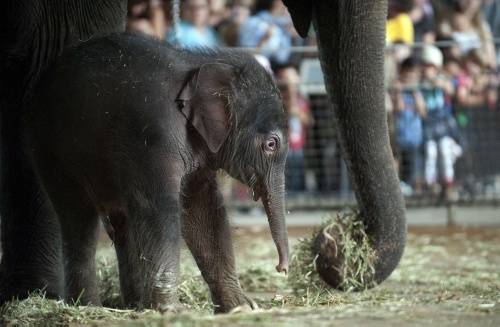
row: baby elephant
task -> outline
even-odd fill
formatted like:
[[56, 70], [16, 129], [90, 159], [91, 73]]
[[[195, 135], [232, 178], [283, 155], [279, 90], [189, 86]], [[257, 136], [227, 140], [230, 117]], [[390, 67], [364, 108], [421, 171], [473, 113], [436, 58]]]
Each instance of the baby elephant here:
[[251, 188], [255, 200], [262, 199], [279, 256], [278, 271], [286, 271], [288, 264], [288, 244], [284, 213], [284, 170], [288, 144], [283, 107], [278, 91], [270, 75], [249, 55], [234, 51], [220, 50], [203, 50], [192, 52], [133, 35], [113, 35], [83, 43], [64, 54], [45, 76], [35, 94], [25, 120], [26, 148], [38, 175], [59, 217], [63, 242], [65, 298], [99, 305], [94, 259], [98, 234], [98, 221], [101, 216], [115, 245], [118, 261], [122, 296], [125, 306], [165, 310], [177, 304], [176, 286], [179, 274], [180, 241], [183, 236], [209, 286], [216, 312], [225, 312], [242, 305], [254, 306], [254, 302], [243, 293], [236, 274], [228, 219], [216, 181], [216, 171], [222, 169]]

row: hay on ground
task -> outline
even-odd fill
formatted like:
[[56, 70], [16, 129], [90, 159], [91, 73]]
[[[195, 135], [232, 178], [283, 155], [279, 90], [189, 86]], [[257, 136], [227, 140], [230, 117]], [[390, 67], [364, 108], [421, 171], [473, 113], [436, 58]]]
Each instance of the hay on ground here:
[[331, 287], [322, 280], [316, 269], [316, 262], [318, 255], [315, 250], [316, 237], [321, 234], [328, 242], [329, 250], [335, 251], [335, 257], [342, 258], [341, 262], [332, 262], [332, 266], [342, 278], [338, 288], [345, 291], [364, 290], [374, 286], [372, 279], [374, 272], [374, 266], [375, 254], [364, 226], [357, 211], [350, 212], [329, 217], [307, 238], [300, 239], [293, 251], [290, 270], [289, 282], [295, 293], [299, 295], [307, 294], [311, 292], [322, 293], [330, 291]]

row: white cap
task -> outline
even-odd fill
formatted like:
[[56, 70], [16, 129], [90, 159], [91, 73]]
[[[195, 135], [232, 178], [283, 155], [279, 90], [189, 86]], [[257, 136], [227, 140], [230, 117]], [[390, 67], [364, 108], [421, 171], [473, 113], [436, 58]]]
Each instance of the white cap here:
[[423, 47], [422, 56], [422, 60], [424, 64], [431, 64], [437, 67], [437, 68], [441, 68], [443, 64], [443, 55], [440, 50], [436, 46], [432, 45], [426, 45]]

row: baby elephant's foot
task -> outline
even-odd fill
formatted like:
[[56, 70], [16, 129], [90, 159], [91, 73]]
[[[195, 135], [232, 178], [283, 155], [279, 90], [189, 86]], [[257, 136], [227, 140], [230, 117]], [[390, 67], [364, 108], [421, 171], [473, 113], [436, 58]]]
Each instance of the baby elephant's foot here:
[[246, 303], [242, 304], [231, 309], [229, 312], [230, 313], [250, 312], [254, 310], [258, 310], [259, 308], [257, 304], [254, 300], [247, 296], [243, 294], [244, 299], [245, 297]]
[[181, 303], [179, 302], [177, 294], [177, 273], [170, 269], [166, 268], [160, 270], [155, 277], [155, 282], [153, 286], [152, 303], [153, 308], [163, 313], [166, 312], [172, 312], [174, 313], [182, 311], [183, 307]]
[[168, 304], [157, 305], [157, 310], [162, 313], [180, 313], [185, 311], [187, 307], [178, 301], [175, 301], [175, 302]]
[[240, 288], [236, 290], [228, 288], [224, 288], [216, 292], [212, 292], [212, 298], [214, 305], [214, 312], [217, 313], [242, 312], [246, 312], [258, 309], [258, 305], [250, 297], [246, 296]]

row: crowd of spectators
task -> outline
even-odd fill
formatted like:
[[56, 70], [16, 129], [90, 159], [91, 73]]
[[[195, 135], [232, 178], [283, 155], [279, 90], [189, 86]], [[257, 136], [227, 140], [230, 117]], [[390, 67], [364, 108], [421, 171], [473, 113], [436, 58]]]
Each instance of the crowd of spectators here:
[[[500, 5], [495, 0], [389, 0], [387, 23], [386, 80], [386, 103], [393, 150], [402, 181], [401, 186], [406, 195], [416, 195], [428, 193], [452, 196], [455, 182], [455, 162], [467, 149], [467, 135], [468, 114], [460, 108], [488, 107], [492, 109], [497, 107], [497, 56], [493, 38], [500, 33]], [[300, 39], [293, 27], [289, 13], [281, 0], [181, 0], [179, 24], [172, 24], [171, 0], [130, 0], [127, 30], [148, 34], [186, 48], [223, 46], [253, 48], [258, 61], [276, 77], [283, 95], [285, 107], [289, 115], [290, 153], [287, 172], [287, 188], [291, 192], [304, 190], [304, 153], [307, 129], [314, 124], [307, 100], [298, 90], [299, 76], [297, 71], [302, 56], [292, 51], [294, 45], [314, 44], [314, 35], [305, 41]]]
[[291, 192], [305, 190], [304, 171], [304, 150], [307, 128], [312, 123], [307, 101], [298, 91], [299, 78], [297, 70], [297, 59], [291, 50], [292, 45], [302, 42], [295, 31], [289, 13], [281, 0], [181, 0], [180, 13], [181, 21], [177, 24], [172, 24], [171, 15], [172, 7], [170, 1], [152, 0], [131, 0], [129, 4], [129, 17], [127, 27], [129, 31], [147, 34], [187, 48], [230, 46], [256, 49], [255, 55], [257, 60], [275, 76], [281, 91], [289, 119], [290, 133], [290, 153], [288, 161], [287, 178], [288, 188]]
[[485, 14], [489, 14], [493, 24], [497, 18], [491, 14], [492, 1], [470, 0], [446, 0], [436, 1], [422, 0], [398, 1], [390, 0], [387, 26], [387, 39], [388, 49], [386, 56], [387, 105], [395, 160], [400, 172], [402, 189], [406, 195], [439, 194], [453, 199], [457, 196], [455, 187], [455, 163], [468, 149], [467, 136], [468, 110], [488, 108], [495, 110], [498, 100], [497, 54], [495, 50], [494, 35]]

